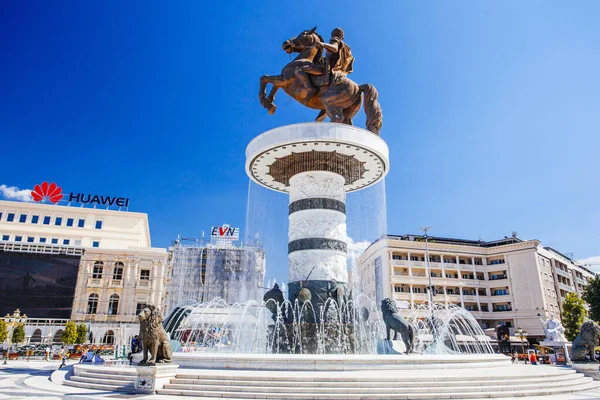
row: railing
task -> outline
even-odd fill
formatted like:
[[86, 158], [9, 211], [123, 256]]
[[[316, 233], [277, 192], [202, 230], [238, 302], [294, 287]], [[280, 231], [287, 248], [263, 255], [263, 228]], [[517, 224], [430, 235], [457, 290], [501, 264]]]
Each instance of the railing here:
[[557, 274], [569, 279], [571, 278], [571, 274], [566, 271], [563, 270], [559, 268], [555, 268], [555, 270]]
[[582, 285], [587, 285], [587, 281], [581, 278], [577, 277], [575, 279], [577, 283], [581, 284]]
[[567, 285], [562, 283], [559, 283], [558, 285], [560, 289], [567, 291], [574, 292], [575, 292], [575, 288], [572, 286]]
[[121, 287], [123, 284], [123, 280], [121, 279], [111, 279], [109, 283], [109, 287]]
[[89, 278], [88, 281], [88, 287], [101, 287], [102, 285], [102, 280], [98, 278]]
[[425, 267], [426, 265], [425, 261], [411, 261], [411, 266], [420, 266]]

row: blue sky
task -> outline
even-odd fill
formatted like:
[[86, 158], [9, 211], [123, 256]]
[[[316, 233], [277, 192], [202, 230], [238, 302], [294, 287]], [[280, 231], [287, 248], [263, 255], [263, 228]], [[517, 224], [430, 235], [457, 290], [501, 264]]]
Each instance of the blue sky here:
[[[27, 189], [44, 180], [56, 181], [67, 191], [113, 194], [131, 198], [131, 210], [148, 212], [154, 246], [167, 246], [178, 235], [195, 236], [225, 222], [245, 228], [248, 179], [244, 171], [244, 150], [253, 137], [276, 126], [313, 120], [315, 115], [280, 92], [276, 99], [277, 113], [270, 117], [257, 101], [259, 76], [278, 73], [290, 58], [280, 49], [283, 41], [314, 25], [326, 38], [334, 27], [341, 26], [356, 58], [352, 80], [377, 86], [384, 115], [382, 134], [391, 149], [391, 170], [386, 182], [388, 233], [415, 233], [423, 225], [432, 226], [431, 235], [492, 240], [517, 231], [520, 238], [535, 239], [581, 259], [600, 255], [600, 78], [600, 24], [600, 3], [594, 1], [412, 2], [407, 1], [319, 3], [305, 9], [302, 2], [164, 2], [142, 1], [120, 2], [31, 2], [7, 1], [0, 3], [0, 129], [2, 140], [0, 183]], [[278, 254], [268, 268], [267, 276], [285, 280], [287, 267]], [[355, 123], [363, 126], [362, 109]]]

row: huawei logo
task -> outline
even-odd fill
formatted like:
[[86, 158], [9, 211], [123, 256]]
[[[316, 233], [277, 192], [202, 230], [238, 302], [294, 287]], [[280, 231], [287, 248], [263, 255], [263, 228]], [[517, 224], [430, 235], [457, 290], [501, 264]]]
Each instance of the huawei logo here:
[[39, 184], [36, 185], [31, 193], [33, 200], [37, 202], [47, 199], [54, 204], [55, 204], [63, 198], [62, 189], [53, 182], [49, 184], [48, 182], [43, 182], [41, 185]]

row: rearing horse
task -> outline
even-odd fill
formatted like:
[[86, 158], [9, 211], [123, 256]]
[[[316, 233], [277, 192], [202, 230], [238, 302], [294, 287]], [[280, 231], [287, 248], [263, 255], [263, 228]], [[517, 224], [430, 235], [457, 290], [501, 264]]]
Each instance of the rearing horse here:
[[[289, 54], [296, 52], [300, 54], [283, 68], [280, 75], [274, 76], [264, 75], [260, 79], [259, 99], [263, 107], [269, 110], [269, 114], [273, 114], [277, 108], [273, 103], [276, 92], [281, 88], [291, 97], [310, 108], [321, 111], [315, 120], [321, 122], [327, 115], [334, 122], [352, 125], [352, 119], [357, 113], [362, 101], [362, 93], [365, 93], [364, 110], [367, 116], [366, 129], [378, 135], [382, 124], [382, 114], [378, 99], [377, 89], [369, 84], [359, 85], [344, 76], [338, 83], [321, 82], [324, 71], [322, 65], [322, 38], [315, 32], [316, 27], [310, 30], [305, 30], [296, 37], [283, 43], [282, 48]], [[312, 82], [319, 89], [319, 93], [313, 97], [305, 104], [307, 90], [302, 83], [296, 76], [296, 71], [299, 67], [310, 76]], [[267, 97], [266, 90], [267, 84], [272, 84], [272, 89]]]

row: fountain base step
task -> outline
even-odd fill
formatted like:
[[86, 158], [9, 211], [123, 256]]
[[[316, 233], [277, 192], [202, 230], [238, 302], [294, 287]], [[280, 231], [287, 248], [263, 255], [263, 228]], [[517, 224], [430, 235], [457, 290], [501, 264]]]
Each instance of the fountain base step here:
[[[465, 360], [461, 368], [455, 363], [435, 365], [435, 373], [431, 369], [373, 369], [368, 367], [363, 370], [331, 371], [314, 370], [310, 371], [282, 370], [278, 363], [269, 370], [240, 370], [218, 369], [206, 370], [180, 369], [176, 378], [156, 393], [164, 395], [194, 396], [204, 398], [220, 398], [239, 399], [256, 398], [279, 399], [460, 399], [507, 398], [527, 396], [548, 396], [589, 391], [599, 388], [600, 383], [584, 376], [571, 369], [549, 366], [514, 365], [493, 360], [483, 369], [480, 362], [469, 363], [469, 355], [462, 355]], [[406, 365], [416, 365], [407, 361]], [[403, 356], [407, 359], [413, 356]]]

